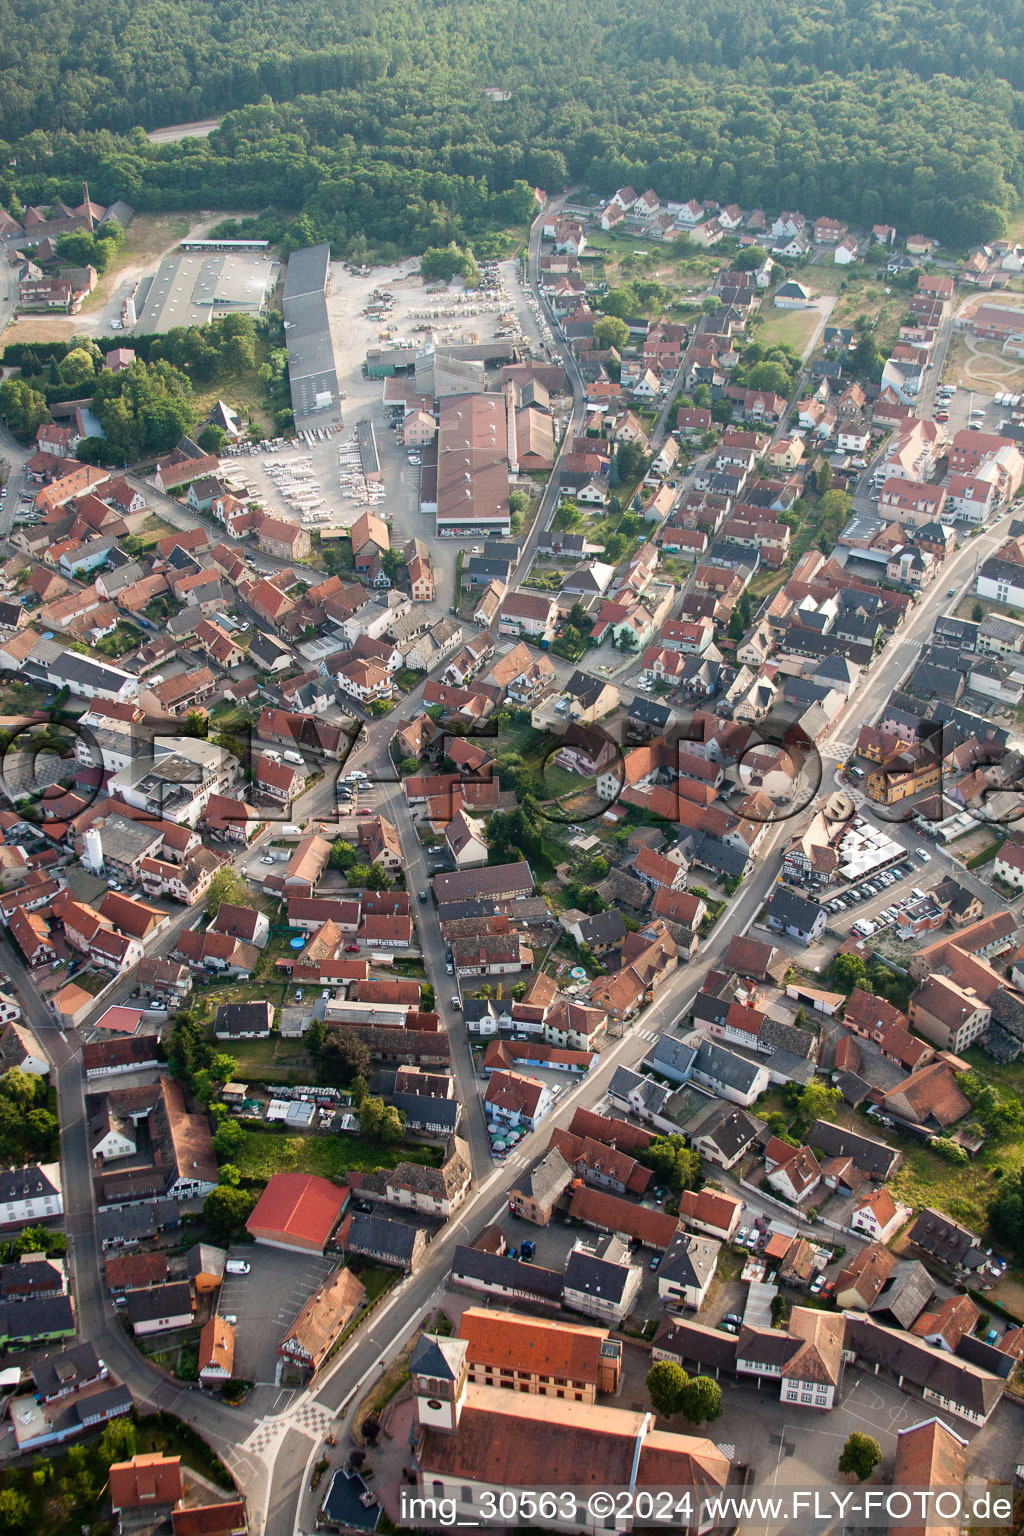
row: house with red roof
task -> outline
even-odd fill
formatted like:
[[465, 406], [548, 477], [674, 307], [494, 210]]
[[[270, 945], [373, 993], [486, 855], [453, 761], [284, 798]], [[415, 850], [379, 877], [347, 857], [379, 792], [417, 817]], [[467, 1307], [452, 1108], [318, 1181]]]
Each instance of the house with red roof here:
[[850, 1223], [851, 1229], [879, 1243], [887, 1244], [910, 1218], [912, 1213], [911, 1208], [896, 1201], [885, 1185], [861, 1196], [855, 1204]]
[[524, 1127], [534, 1130], [552, 1109], [553, 1101], [550, 1090], [540, 1080], [509, 1071], [492, 1071], [484, 1099], [485, 1111], [492, 1119], [512, 1127]]
[[679, 1218], [689, 1228], [709, 1235], [722, 1241], [729, 1241], [739, 1225], [742, 1211], [742, 1202], [729, 1194], [708, 1188], [699, 1192], [685, 1191], [679, 1199]]

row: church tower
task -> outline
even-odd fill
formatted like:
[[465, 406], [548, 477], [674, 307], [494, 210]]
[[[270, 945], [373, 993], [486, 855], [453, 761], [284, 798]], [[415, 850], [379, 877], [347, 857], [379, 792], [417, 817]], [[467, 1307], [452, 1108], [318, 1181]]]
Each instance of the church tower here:
[[419, 1339], [410, 1363], [410, 1377], [416, 1405], [418, 1427], [452, 1431], [457, 1428], [465, 1400], [468, 1374], [467, 1341], [423, 1333]]

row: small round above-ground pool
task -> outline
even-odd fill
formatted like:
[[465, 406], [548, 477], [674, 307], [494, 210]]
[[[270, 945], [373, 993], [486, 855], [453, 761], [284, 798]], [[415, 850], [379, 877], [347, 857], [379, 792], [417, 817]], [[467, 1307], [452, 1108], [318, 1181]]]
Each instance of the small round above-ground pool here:
[[289, 947], [293, 950], [300, 950], [305, 947], [306, 939], [300, 936], [296, 936], [289, 940]]

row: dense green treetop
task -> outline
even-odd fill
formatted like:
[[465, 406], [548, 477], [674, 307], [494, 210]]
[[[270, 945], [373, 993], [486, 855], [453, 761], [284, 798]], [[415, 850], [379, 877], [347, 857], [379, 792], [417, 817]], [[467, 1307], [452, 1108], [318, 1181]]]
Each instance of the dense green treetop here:
[[[404, 250], [441, 249], [526, 220], [531, 188], [586, 182], [606, 195], [622, 182], [654, 187], [663, 199], [708, 196], [741, 204], [836, 214], [862, 225], [882, 219], [961, 243], [999, 235], [1024, 183], [1018, 131], [1024, 116], [1024, 35], [1010, 0], [784, 0], [769, 9], [748, 0], [561, 0], [554, 6], [427, 1], [418, 7], [315, 0], [300, 8], [280, 0], [243, 5], [236, 0], [64, 0], [0, 0], [0, 165], [0, 201], [79, 200], [83, 174], [94, 198], [158, 210], [204, 206], [265, 211], [264, 227], [292, 244], [327, 236], [340, 249], [360, 240], [393, 242]], [[224, 125], [210, 137], [153, 146], [140, 129], [226, 113]], [[500, 103], [483, 94], [490, 85], [512, 92]]]

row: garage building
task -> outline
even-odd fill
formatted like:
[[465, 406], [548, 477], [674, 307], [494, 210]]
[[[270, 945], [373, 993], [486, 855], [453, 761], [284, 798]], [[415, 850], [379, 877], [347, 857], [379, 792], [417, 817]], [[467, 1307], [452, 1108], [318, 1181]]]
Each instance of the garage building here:
[[283, 1173], [272, 1177], [247, 1222], [247, 1229], [256, 1242], [283, 1249], [322, 1254], [348, 1204], [350, 1193], [348, 1187], [339, 1187], [323, 1177], [296, 1173]]

